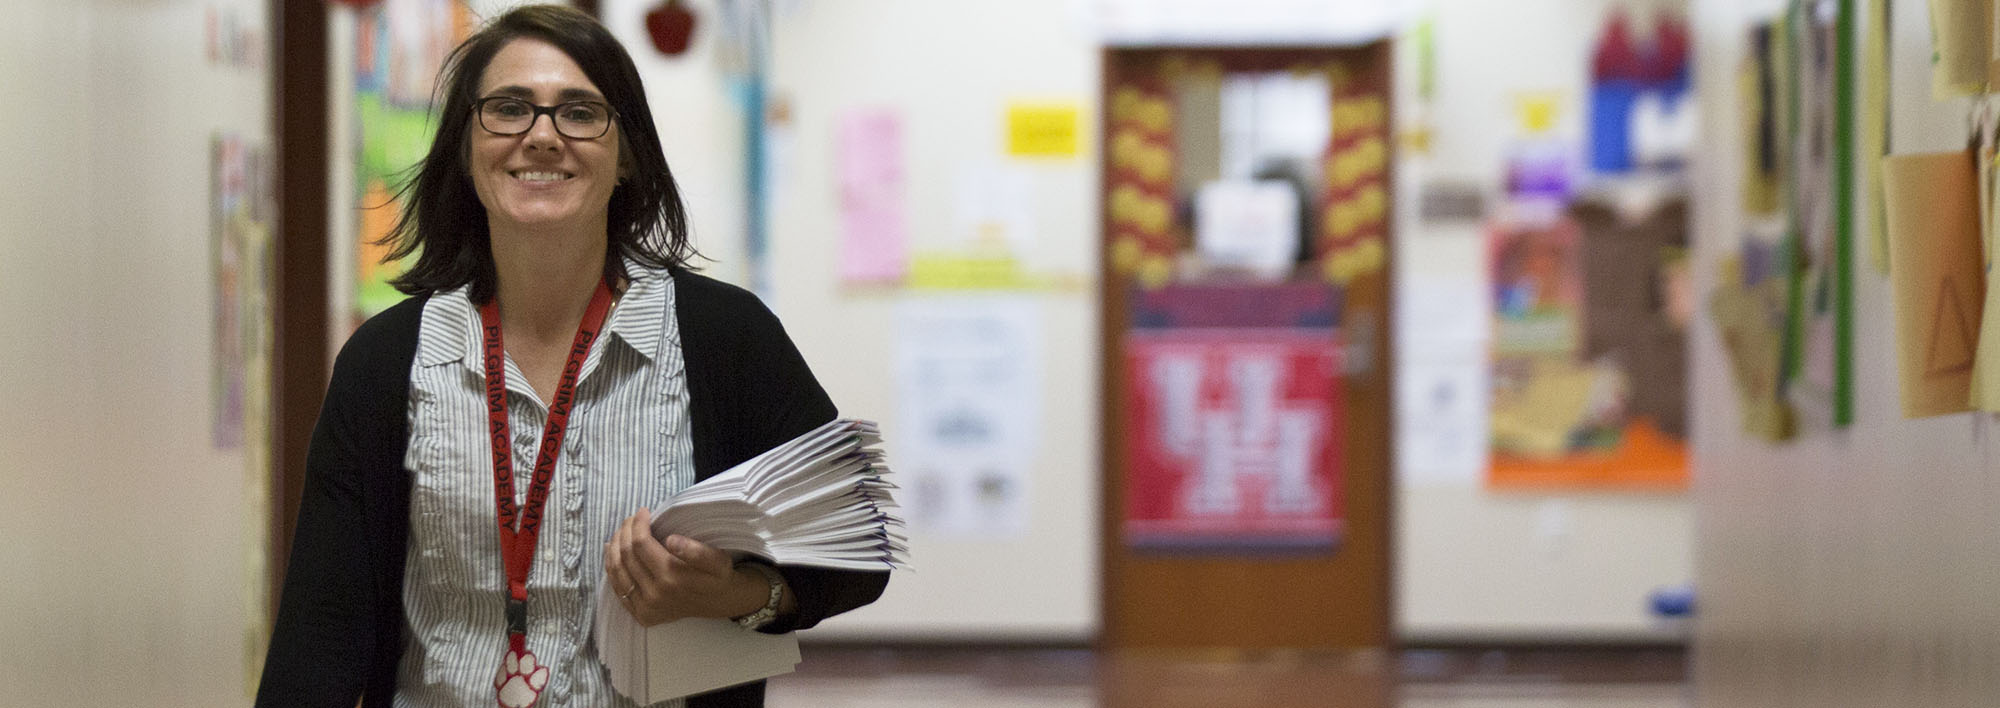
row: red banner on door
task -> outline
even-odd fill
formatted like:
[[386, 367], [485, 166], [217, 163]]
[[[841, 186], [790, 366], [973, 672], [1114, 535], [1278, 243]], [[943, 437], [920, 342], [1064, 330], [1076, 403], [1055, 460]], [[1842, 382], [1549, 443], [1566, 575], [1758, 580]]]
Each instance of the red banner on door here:
[[[1344, 514], [1339, 466], [1343, 428], [1331, 290], [1301, 301], [1288, 285], [1255, 294], [1266, 306], [1236, 327], [1212, 314], [1247, 293], [1195, 288], [1178, 293], [1148, 293], [1126, 338], [1127, 459], [1124, 540], [1133, 547], [1184, 550], [1309, 550], [1331, 548], [1339, 542]], [[1288, 314], [1273, 303], [1313, 303]]]

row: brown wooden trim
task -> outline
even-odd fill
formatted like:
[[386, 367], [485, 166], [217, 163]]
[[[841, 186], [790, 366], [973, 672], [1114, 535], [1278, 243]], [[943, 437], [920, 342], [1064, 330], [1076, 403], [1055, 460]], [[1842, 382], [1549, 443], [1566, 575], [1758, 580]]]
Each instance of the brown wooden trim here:
[[275, 611], [304, 483], [304, 460], [328, 375], [328, 223], [329, 87], [327, 3], [271, 0], [273, 134], [275, 167], [274, 191], [277, 199], [272, 289], [275, 318], [271, 382], [271, 521], [269, 537], [269, 608]]
[[1095, 642], [1100, 651], [1117, 647], [1110, 620], [1114, 615], [1115, 594], [1111, 593], [1118, 545], [1122, 544], [1119, 522], [1122, 518], [1122, 485], [1112, 480], [1123, 469], [1121, 443], [1127, 433], [1116, 407], [1122, 393], [1117, 378], [1122, 367], [1116, 359], [1121, 350], [1118, 339], [1124, 328], [1122, 300], [1123, 277], [1116, 271], [1111, 247], [1112, 221], [1106, 197], [1111, 191], [1113, 176], [1107, 154], [1112, 121], [1110, 96], [1118, 80], [1119, 65], [1115, 50], [1102, 48], [1099, 59], [1100, 75], [1097, 149], [1100, 165], [1098, 224], [1100, 333], [1099, 390], [1098, 398], [1100, 459], [1099, 470], [1100, 499], [1099, 632]]
[[[1379, 569], [1384, 589], [1380, 632], [1386, 646], [1398, 646], [1395, 622], [1398, 612], [1397, 533], [1397, 517], [1395, 461], [1397, 426], [1394, 389], [1397, 378], [1395, 341], [1397, 305], [1395, 272], [1398, 258], [1397, 235], [1403, 226], [1397, 219], [1398, 210], [1392, 207], [1385, 213], [1382, 239], [1387, 246], [1380, 272], [1384, 282], [1381, 293], [1383, 317], [1377, 328], [1378, 337], [1374, 350], [1383, 373], [1381, 380], [1389, 383], [1381, 409], [1389, 413], [1382, 420], [1381, 436], [1387, 442], [1383, 460], [1387, 473], [1377, 498], [1384, 528]], [[1396, 110], [1395, 50], [1393, 40], [1384, 39], [1368, 46], [1369, 62], [1386, 96], [1384, 117], [1390, 156], [1385, 165], [1384, 183], [1391, 195], [1395, 195], [1399, 177], [1400, 138]]]

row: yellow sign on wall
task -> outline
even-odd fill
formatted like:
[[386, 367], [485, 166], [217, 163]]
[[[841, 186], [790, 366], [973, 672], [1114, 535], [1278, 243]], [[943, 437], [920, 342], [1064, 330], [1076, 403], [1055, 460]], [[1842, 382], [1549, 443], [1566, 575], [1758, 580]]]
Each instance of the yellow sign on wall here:
[[1079, 151], [1079, 122], [1080, 108], [1074, 103], [1016, 103], [1007, 108], [1008, 155], [1019, 157], [1050, 157], [1075, 158]]

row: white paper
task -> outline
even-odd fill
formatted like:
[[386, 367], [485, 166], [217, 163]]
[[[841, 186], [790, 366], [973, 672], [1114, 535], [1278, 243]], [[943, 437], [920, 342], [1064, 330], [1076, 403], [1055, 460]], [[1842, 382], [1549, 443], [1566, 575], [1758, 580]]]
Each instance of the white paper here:
[[[678, 533], [740, 556], [755, 556], [780, 564], [856, 570], [882, 570], [906, 566], [907, 546], [883, 456], [874, 446], [882, 440], [873, 422], [838, 419], [688, 488], [654, 509], [650, 532], [659, 538]], [[694, 618], [642, 629], [601, 578], [593, 629], [602, 662], [609, 670], [613, 687], [627, 697], [650, 703], [752, 681], [793, 670], [799, 660], [796, 637], [750, 631], [726, 620]]]
[[1403, 361], [1398, 368], [1396, 462], [1398, 483], [1405, 485], [1437, 484], [1459, 486], [1478, 485], [1487, 466], [1490, 385], [1483, 357], [1467, 357], [1454, 360]]
[[956, 241], [952, 246], [975, 253], [1002, 251], [1024, 263], [1032, 262], [1040, 252], [1034, 219], [1033, 193], [1034, 177], [1025, 167], [995, 163], [976, 164], [963, 168], [959, 178], [957, 199], [953, 213], [952, 233]]
[[706, 618], [689, 618], [648, 628], [644, 636], [649, 656], [648, 703], [709, 691], [794, 671], [801, 658], [795, 633], [772, 635], [746, 629], [729, 620]]
[[1030, 512], [1030, 467], [1039, 457], [1043, 353], [1040, 305], [1029, 296], [980, 296], [907, 300], [898, 307], [896, 376], [899, 395], [897, 465], [911, 524], [934, 535], [1016, 539], [1025, 533]]
[[1295, 187], [1287, 182], [1275, 180], [1219, 181], [1206, 184], [1199, 190], [1196, 207], [1197, 249], [1206, 265], [1247, 270], [1269, 277], [1281, 277], [1293, 267], [1299, 244], [1299, 196]]

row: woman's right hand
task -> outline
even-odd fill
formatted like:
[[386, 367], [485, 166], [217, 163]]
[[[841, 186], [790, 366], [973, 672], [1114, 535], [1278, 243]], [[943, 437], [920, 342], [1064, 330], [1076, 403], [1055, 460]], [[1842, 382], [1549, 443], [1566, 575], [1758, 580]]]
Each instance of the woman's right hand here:
[[732, 618], [757, 611], [768, 599], [768, 586], [759, 573], [736, 569], [729, 553], [685, 536], [671, 535], [662, 542], [650, 534], [650, 513], [643, 508], [620, 522], [605, 550], [605, 576], [622, 604], [645, 627], [688, 617]]

